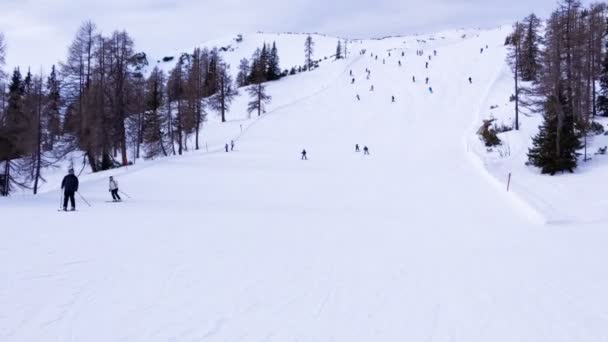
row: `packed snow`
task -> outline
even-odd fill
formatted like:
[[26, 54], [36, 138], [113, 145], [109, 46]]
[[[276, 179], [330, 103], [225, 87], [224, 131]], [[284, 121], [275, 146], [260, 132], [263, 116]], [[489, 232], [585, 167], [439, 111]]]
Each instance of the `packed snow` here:
[[[225, 125], [211, 117], [202, 130], [204, 149], [97, 174], [81, 173], [80, 193], [93, 205], [89, 207], [78, 197], [78, 212], [58, 213], [61, 169], [49, 176], [42, 195], [20, 195], [0, 200], [0, 341], [461, 341], [604, 341], [608, 340], [608, 274], [604, 265], [608, 235], [601, 211], [604, 184], [592, 182], [600, 178], [604, 164], [597, 160], [574, 175], [546, 177], [523, 164], [527, 143], [539, 119], [523, 118], [523, 131], [509, 133], [511, 155], [504, 159], [484, 150], [475, 133], [490, 105], [501, 104], [500, 118], [508, 119], [509, 76], [505, 61], [504, 37], [511, 31], [507, 26], [491, 30], [456, 30], [431, 35], [357, 41], [346, 60], [325, 60], [317, 70], [288, 77], [267, 86], [273, 101], [263, 117], [246, 117], [246, 92], [236, 102]], [[108, 178], [112, 174], [128, 196], [123, 203], [109, 203]], [[303, 36], [297, 36], [297, 42], [284, 54], [303, 53]], [[356, 144], [369, 147], [369, 156], [353, 151]], [[235, 139], [236, 151], [225, 153], [222, 147]], [[505, 190], [507, 173], [513, 173], [510, 193]], [[308, 161], [299, 160], [301, 149], [308, 150]], [[269, 38], [259, 35], [256, 47]]]

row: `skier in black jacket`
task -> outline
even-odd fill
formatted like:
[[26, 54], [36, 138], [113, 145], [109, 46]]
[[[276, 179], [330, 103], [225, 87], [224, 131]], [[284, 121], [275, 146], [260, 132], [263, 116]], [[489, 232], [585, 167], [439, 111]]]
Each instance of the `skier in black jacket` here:
[[67, 211], [68, 200], [70, 200], [71, 206], [71, 210], [74, 211], [75, 209], [75, 194], [78, 190], [79, 183], [78, 178], [74, 174], [74, 170], [69, 168], [68, 174], [63, 179], [61, 187], [64, 191], [63, 211]]

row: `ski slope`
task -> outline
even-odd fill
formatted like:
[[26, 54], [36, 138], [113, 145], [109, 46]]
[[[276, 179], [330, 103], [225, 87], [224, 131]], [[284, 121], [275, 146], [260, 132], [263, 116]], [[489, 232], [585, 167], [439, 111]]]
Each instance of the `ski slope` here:
[[[265, 116], [248, 120], [244, 110], [247, 100], [244, 96], [235, 103], [229, 124], [208, 123], [204, 131], [205, 150], [139, 164], [126, 169], [81, 177], [81, 193], [93, 203], [89, 209], [80, 200], [78, 213], [56, 213], [60, 192], [50, 186], [38, 197], [20, 196], [0, 202], [0, 341], [8, 341], [524, 341], [608, 341], [608, 275], [604, 266], [608, 236], [605, 223], [548, 225], [544, 214], [518, 193], [508, 193], [472, 147], [471, 140], [496, 83], [504, 71], [504, 38], [510, 28], [485, 31], [452, 31], [429, 36], [363, 41], [347, 60], [324, 62], [319, 70], [290, 77], [268, 86], [273, 102]], [[123, 203], [108, 203], [107, 177], [114, 174], [122, 189], [134, 197]], [[222, 144], [236, 138], [236, 152], [222, 153]], [[354, 144], [370, 147], [370, 156], [354, 152]], [[434, 48], [438, 54], [425, 69], [425, 63]], [[307, 149], [309, 161], [299, 160], [302, 148]], [[423, 48], [426, 56], [417, 56], [415, 50]], [[423, 81], [428, 76], [433, 95]], [[365, 69], [372, 69], [369, 81], [365, 76]], [[357, 82], [351, 84], [351, 69]]]

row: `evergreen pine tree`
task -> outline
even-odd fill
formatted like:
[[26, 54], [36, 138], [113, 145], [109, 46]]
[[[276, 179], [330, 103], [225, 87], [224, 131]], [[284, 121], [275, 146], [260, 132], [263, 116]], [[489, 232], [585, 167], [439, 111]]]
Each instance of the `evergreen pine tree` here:
[[248, 79], [250, 71], [250, 67], [249, 62], [246, 58], [244, 58], [240, 60], [239, 68], [239, 72], [238, 72], [236, 81], [238, 87], [242, 87], [248, 85]]
[[261, 82], [268, 80], [269, 60], [269, 48], [268, 48], [266, 43], [264, 43], [262, 48], [261, 51], [259, 63], [259, 68], [258, 73], [262, 76], [263, 80]]
[[44, 109], [44, 115], [47, 129], [46, 132], [46, 150], [53, 150], [56, 140], [61, 134], [61, 121], [60, 117], [61, 99], [60, 89], [61, 87], [59, 79], [58, 80], [55, 66], [53, 65], [49, 76], [47, 80], [46, 89], [47, 87], [47, 98], [46, 105]]
[[249, 74], [247, 78], [247, 84], [253, 84], [263, 82], [265, 78], [265, 74], [263, 72], [264, 68], [261, 64], [261, 49], [257, 48], [251, 58], [251, 64], [249, 70]]
[[341, 40], [338, 40], [336, 50], [336, 55], [335, 59], [338, 60], [343, 58], [342, 51], [342, 45]]
[[277, 80], [281, 77], [280, 60], [279, 59], [278, 50], [276, 46], [276, 42], [273, 42], [268, 58], [267, 79], [268, 81], [272, 81]]
[[28, 126], [29, 124], [25, 115], [24, 98], [26, 87], [20, 71], [18, 68], [14, 70], [9, 86], [7, 105], [4, 121], [7, 129], [6, 136], [10, 142], [12, 149], [10, 154], [12, 158], [14, 158], [25, 155], [26, 149], [26, 143], [25, 139], [27, 135]]
[[[599, 95], [597, 98], [597, 110], [600, 115], [604, 116], [608, 116], [608, 53], [606, 53], [602, 62], [602, 66], [600, 75], [599, 80], [600, 86]], [[606, 46], [608, 49], [608, 41]]]
[[305, 41], [305, 58], [306, 70], [311, 70], [313, 63], [314, 43], [312, 37], [308, 35]]
[[541, 28], [541, 21], [534, 13], [525, 18], [522, 24], [524, 33], [522, 34], [520, 58], [521, 70], [521, 78], [525, 81], [536, 81], [540, 72], [541, 66], [541, 60], [540, 62], [541, 54], [540, 48], [541, 38], [539, 32]]
[[5, 115], [0, 128], [0, 161], [3, 161], [3, 168], [2, 172], [5, 176], [4, 183], [0, 187], [2, 191], [0, 195], [6, 196], [13, 190], [15, 185], [23, 185], [16, 182], [17, 177], [13, 174], [19, 171], [12, 160], [24, 156], [27, 151], [25, 138], [28, 127], [28, 123], [25, 119], [23, 105], [23, 99], [25, 90], [23, 80], [19, 69], [15, 69], [12, 76], [9, 86], [7, 105]]
[[[208, 53], [209, 57], [209, 63], [208, 67], [207, 76], [204, 82], [205, 93], [205, 97], [208, 97], [218, 92], [219, 88], [218, 82], [219, 78], [218, 74], [219, 72], [218, 68], [222, 61], [216, 48], [215, 48]], [[202, 52], [205, 54], [206, 50]]]
[[561, 129], [557, 129], [560, 125], [558, 121], [558, 112], [565, 110], [567, 106], [562, 105], [564, 99], [558, 99], [554, 96], [549, 96], [546, 101], [544, 108], [543, 123], [539, 128], [539, 132], [533, 139], [533, 147], [529, 149], [528, 156], [530, 163], [535, 166], [540, 168], [542, 173], [553, 175], [558, 172], [568, 171], [573, 172], [577, 165], [577, 150], [582, 147], [578, 136], [575, 131], [575, 120], [571, 113], [565, 113]]

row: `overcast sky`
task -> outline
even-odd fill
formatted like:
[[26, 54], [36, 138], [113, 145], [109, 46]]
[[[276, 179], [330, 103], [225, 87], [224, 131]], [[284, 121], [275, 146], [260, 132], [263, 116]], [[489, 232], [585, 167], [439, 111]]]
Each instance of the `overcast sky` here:
[[67, 48], [81, 22], [88, 19], [94, 21], [103, 32], [108, 33], [116, 29], [126, 29], [134, 38], [137, 50], [160, 56], [182, 48], [191, 47], [206, 40], [223, 37], [230, 34], [252, 32], [260, 30], [270, 32], [294, 31], [303, 32], [320, 32], [335, 35], [363, 38], [397, 34], [422, 33], [448, 28], [471, 27], [491, 27], [513, 22], [533, 11], [544, 17], [555, 7], [558, 0], [255, 0], [8, 0], [0, 0], [0, 30], [7, 38], [8, 52], [7, 61], [8, 67], [29, 66], [36, 70], [65, 58]]

